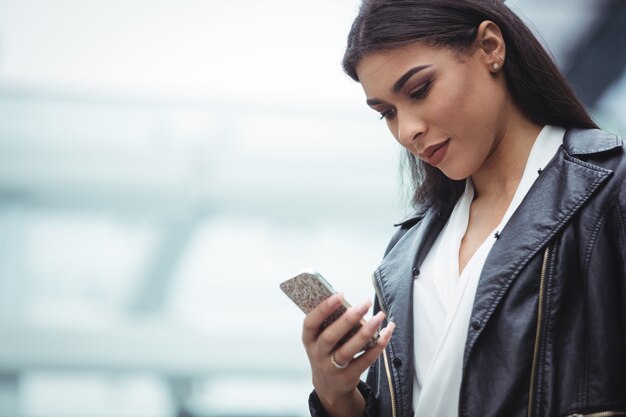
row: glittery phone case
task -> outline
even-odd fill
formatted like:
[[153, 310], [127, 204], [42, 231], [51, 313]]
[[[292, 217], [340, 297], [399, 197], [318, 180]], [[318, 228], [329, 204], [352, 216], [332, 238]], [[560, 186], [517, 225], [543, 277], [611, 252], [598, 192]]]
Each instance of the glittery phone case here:
[[[306, 314], [307, 314], [322, 302], [336, 292], [333, 288], [319, 273], [313, 272], [303, 272], [292, 278], [281, 283], [280, 287], [285, 294]], [[338, 318], [351, 306], [344, 299], [343, 302], [321, 325], [321, 329], [324, 329]], [[362, 319], [360, 324], [354, 326], [348, 333], [341, 338], [334, 348], [335, 350], [356, 334], [364, 322]], [[370, 341], [364, 346], [362, 350], [367, 350], [375, 345], [379, 336], [377, 331]]]

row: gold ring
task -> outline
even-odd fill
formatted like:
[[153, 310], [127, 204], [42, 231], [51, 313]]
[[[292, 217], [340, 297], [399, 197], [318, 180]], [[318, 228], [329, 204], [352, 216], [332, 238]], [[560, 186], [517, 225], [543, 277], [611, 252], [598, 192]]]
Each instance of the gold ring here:
[[345, 364], [337, 363], [334, 352], [331, 356], [331, 362], [335, 367], [339, 369], [343, 369], [349, 366], [349, 362]]

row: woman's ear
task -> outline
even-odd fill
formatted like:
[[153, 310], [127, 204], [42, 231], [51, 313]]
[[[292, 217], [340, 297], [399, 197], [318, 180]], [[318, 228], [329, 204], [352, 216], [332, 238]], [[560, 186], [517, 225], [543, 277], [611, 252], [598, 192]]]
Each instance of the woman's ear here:
[[482, 51], [484, 62], [491, 72], [498, 72], [505, 63], [506, 47], [500, 28], [492, 21], [486, 20], [479, 25], [476, 40], [478, 48]]

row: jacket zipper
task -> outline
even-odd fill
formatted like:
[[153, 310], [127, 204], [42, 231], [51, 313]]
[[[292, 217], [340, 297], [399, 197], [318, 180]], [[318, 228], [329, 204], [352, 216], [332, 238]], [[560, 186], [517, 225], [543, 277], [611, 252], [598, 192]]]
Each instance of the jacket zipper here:
[[397, 416], [396, 402], [394, 390], [392, 383], [391, 370], [390, 372], [389, 362], [386, 349], [384, 349], [382, 353], [383, 354], [385, 369], [388, 381], [390, 393], [391, 400], [392, 414], [393, 417]]
[[[548, 246], [545, 251], [541, 270], [539, 294], [537, 313], [537, 322], [536, 333], [531, 372], [531, 376], [529, 394], [528, 413], [528, 417], [532, 417], [535, 398], [534, 397], [538, 359], [541, 338], [542, 334], [543, 308], [545, 281], [550, 251]], [[593, 416], [596, 417], [605, 417], [603, 416]]]
[[[385, 370], [390, 393], [392, 413], [392, 417], [397, 417], [397, 409], [395, 392], [388, 358], [387, 349], [385, 348], [382, 353], [383, 357]], [[384, 313], [386, 317], [388, 317], [387, 312], [384, 307], [383, 302], [379, 288], [377, 284], [375, 272], [372, 275], [373, 285], [378, 299], [380, 308]]]
[[[546, 281], [547, 270], [550, 254], [550, 250], [548, 246], [545, 251], [541, 271], [539, 294], [537, 317], [537, 325], [534, 349], [531, 373], [531, 378], [529, 396], [528, 417], [532, 417], [532, 412], [535, 400], [534, 396], [538, 363], [538, 358], [543, 326], [545, 281]], [[567, 417], [605, 417], [626, 416], [626, 412], [620, 411], [605, 411], [585, 414], [577, 413], [568, 415]]]

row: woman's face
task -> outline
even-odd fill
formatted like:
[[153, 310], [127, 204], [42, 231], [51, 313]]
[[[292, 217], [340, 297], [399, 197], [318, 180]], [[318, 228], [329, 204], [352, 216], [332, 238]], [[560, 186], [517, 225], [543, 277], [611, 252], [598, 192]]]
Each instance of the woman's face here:
[[506, 87], [502, 74], [494, 73], [491, 66], [493, 59], [482, 48], [463, 54], [445, 48], [433, 47], [417, 42], [388, 51], [371, 53], [362, 58], [357, 67], [357, 74], [366, 95], [368, 105], [381, 114], [392, 134], [402, 146], [421, 159], [439, 169], [450, 179], [465, 179], [484, 167], [495, 150], [506, 127], [507, 112]]

